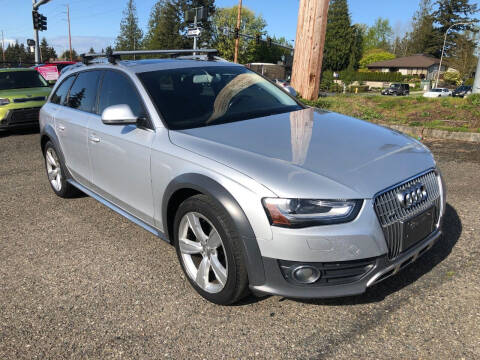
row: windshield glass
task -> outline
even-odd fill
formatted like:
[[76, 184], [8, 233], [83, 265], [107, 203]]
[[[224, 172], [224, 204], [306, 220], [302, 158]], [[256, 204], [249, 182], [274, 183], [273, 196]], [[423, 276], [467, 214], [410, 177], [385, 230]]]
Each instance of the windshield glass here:
[[442, 92], [442, 89], [436, 88], [434, 89], [432, 89], [431, 92]]
[[400, 84], [393, 84], [389, 87], [394, 88], [399, 88], [400, 86]]
[[45, 87], [49, 85], [41, 76], [37, 71], [9, 71], [7, 72], [0, 72], [0, 90], [6, 90], [26, 88]]
[[303, 109], [299, 104], [276, 86], [255, 73], [243, 67], [237, 66], [212, 66], [204, 67], [184, 68], [141, 73], [139, 76], [154, 102], [170, 129], [175, 130], [193, 128], [249, 119]]

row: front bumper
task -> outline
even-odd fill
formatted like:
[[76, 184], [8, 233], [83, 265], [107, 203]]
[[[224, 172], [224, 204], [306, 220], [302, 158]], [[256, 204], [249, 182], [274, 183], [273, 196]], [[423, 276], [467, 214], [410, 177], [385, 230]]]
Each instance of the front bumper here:
[[31, 127], [39, 125], [39, 112], [41, 107], [31, 107], [27, 108], [12, 109], [8, 110], [4, 118], [0, 122], [0, 130], [18, 129], [23, 128]]
[[264, 284], [250, 287], [254, 293], [261, 295], [262, 294], [277, 295], [292, 298], [327, 298], [349, 296], [361, 294], [365, 292], [367, 288], [380, 282], [397, 273], [402, 269], [415, 261], [432, 247], [442, 234], [441, 230], [437, 229], [426, 238], [410, 249], [401, 254], [393, 260], [389, 260], [387, 255], [378, 257], [372, 260], [373, 267], [359, 279], [353, 282], [337, 285], [331, 285], [322, 283], [309, 285], [295, 284], [287, 280], [281, 271], [279, 261], [275, 259], [263, 257], [266, 280]]

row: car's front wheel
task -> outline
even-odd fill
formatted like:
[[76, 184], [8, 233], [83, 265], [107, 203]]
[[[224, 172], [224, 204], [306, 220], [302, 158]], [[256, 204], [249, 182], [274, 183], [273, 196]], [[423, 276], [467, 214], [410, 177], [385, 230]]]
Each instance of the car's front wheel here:
[[205, 195], [196, 195], [183, 202], [179, 207], [175, 216], [174, 229], [176, 251], [183, 270], [189, 281], [198, 293], [206, 299], [214, 303], [224, 305], [233, 303], [245, 296], [248, 290], [248, 278], [239, 236], [228, 213], [213, 199]]

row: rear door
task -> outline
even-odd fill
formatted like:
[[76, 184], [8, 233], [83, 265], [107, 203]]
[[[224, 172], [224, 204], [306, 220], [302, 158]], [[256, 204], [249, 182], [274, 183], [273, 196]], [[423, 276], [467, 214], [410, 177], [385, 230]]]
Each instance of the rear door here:
[[[98, 117], [89, 123], [89, 149], [91, 159], [94, 189], [100, 195], [148, 224], [153, 225], [153, 219], [154, 211], [151, 182], [150, 161], [151, 147], [155, 134], [147, 115], [144, 104], [139, 95], [133, 82], [124, 74], [118, 71], [106, 70], [101, 83], [98, 102]], [[105, 125], [101, 120], [100, 115], [107, 106], [125, 104], [129, 105], [135, 115], [146, 119], [146, 126], [128, 125]]]
[[65, 105], [58, 110], [55, 116], [55, 121], [58, 135], [65, 158], [66, 165], [75, 179], [84, 185], [88, 185], [91, 180], [91, 170], [88, 152], [88, 125], [90, 121], [98, 118], [96, 111], [96, 103], [98, 86], [101, 70], [79, 72], [70, 89]]

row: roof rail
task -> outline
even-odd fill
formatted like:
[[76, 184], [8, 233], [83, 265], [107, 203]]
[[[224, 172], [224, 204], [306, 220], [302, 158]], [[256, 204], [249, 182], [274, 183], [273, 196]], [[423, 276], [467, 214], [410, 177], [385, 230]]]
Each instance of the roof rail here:
[[82, 60], [84, 64], [88, 65], [91, 59], [102, 57], [106, 57], [110, 63], [115, 64], [117, 60], [121, 59], [121, 56], [142, 55], [170, 55], [170, 57], [176, 57], [181, 55], [190, 54], [203, 54], [207, 55], [208, 60], [213, 60], [215, 56], [218, 52], [216, 49], [195, 49], [197, 50], [189, 49], [165, 50], [146, 50], [124, 51], [112, 51], [108, 49], [105, 53], [87, 53], [81, 54]]

